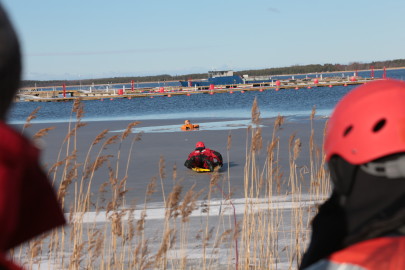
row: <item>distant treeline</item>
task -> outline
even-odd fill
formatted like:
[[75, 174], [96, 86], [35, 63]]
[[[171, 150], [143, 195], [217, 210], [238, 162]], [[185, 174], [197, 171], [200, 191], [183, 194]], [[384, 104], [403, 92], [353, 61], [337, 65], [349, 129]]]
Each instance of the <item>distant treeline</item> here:
[[[358, 70], [368, 70], [372, 65], [375, 69], [405, 67], [405, 59], [395, 59], [397, 60], [378, 61], [367, 63], [354, 62], [346, 65], [340, 64], [326, 64], [322, 65], [318, 64], [304, 65], [296, 65], [288, 67], [273, 68], [253, 70], [234, 71], [235, 75], [263, 76], [270, 75], [297, 74], [302, 74], [326, 72], [351, 71]], [[190, 74], [173, 76], [166, 74], [152, 76], [120, 77], [78, 80], [59, 80], [43, 81], [25, 80], [21, 82], [21, 87], [35, 87], [61, 85], [64, 83], [67, 85], [77, 85], [81, 84], [86, 85], [93, 84], [102, 84], [131, 82], [132, 80], [135, 82], [179, 81], [179, 80], [183, 81], [197, 79], [202, 79], [207, 78], [208, 74], [206, 73], [201, 73], [197, 74]]]
[[318, 64], [308, 65], [296, 65], [288, 67], [274, 68], [255, 70], [248, 70], [235, 72], [236, 75], [240, 75], [259, 76], [273, 75], [294, 74], [302, 74], [326, 72], [350, 71], [361, 70], [365, 70], [370, 69], [372, 65], [375, 69], [390, 68], [405, 67], [405, 59], [395, 59], [397, 60], [381, 61], [376, 62], [364, 63], [354, 62], [347, 65], [337, 64], [326, 64], [322, 65]]

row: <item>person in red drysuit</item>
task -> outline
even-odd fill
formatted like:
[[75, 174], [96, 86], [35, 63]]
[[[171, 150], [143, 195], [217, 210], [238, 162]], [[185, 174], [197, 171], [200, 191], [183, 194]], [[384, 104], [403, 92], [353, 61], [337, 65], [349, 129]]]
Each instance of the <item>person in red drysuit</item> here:
[[218, 168], [222, 167], [223, 163], [221, 154], [218, 152], [205, 147], [205, 144], [202, 142], [198, 142], [197, 141], [195, 150], [189, 154], [188, 158], [185, 162], [185, 166], [190, 169], [195, 168], [200, 168], [209, 169], [210, 171], [214, 171], [214, 170], [217, 166]]
[[332, 181], [334, 185], [332, 195], [320, 208], [313, 220], [311, 241], [298, 269], [313, 270], [336, 269], [358, 270], [405, 269], [405, 103], [405, 81], [388, 79], [369, 82], [348, 93], [337, 105], [328, 123], [324, 147]]
[[22, 136], [5, 123], [6, 115], [19, 85], [21, 70], [21, 60], [18, 39], [4, 10], [0, 7], [0, 269], [9, 269], [13, 270], [22, 268], [14, 263], [7, 255], [8, 250], [40, 234], [65, 223], [65, 219], [53, 189], [45, 174], [39, 164], [39, 150], [32, 145], [30, 141]]

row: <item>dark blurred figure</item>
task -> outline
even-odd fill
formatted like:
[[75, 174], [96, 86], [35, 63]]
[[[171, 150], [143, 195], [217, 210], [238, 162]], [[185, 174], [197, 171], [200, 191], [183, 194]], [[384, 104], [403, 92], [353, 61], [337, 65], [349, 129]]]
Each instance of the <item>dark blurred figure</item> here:
[[328, 124], [324, 147], [334, 189], [331, 196], [320, 208], [312, 223], [312, 236], [310, 244], [303, 258], [300, 269], [313, 270], [331, 269], [360, 270], [405, 269], [405, 129], [405, 82], [396, 80], [381, 80], [366, 83], [347, 94], [337, 105]]
[[0, 269], [23, 269], [11, 261], [7, 256], [8, 250], [40, 234], [65, 223], [64, 216], [51, 185], [39, 164], [39, 151], [25, 138], [5, 123], [6, 115], [18, 88], [21, 74], [21, 60], [19, 44], [16, 35], [4, 10], [0, 7]]

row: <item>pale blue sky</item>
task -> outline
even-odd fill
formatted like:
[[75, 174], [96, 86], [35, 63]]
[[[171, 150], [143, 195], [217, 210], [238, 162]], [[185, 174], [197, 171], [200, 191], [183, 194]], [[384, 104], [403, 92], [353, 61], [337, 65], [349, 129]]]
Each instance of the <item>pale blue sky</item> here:
[[356, 61], [365, 62], [405, 58], [405, 0], [344, 0], [340, 1], [316, 0], [249, 0], [206, 0], [202, 1], [184, 0], [116, 0], [0, 0], [13, 22], [21, 40], [24, 57], [24, 79], [79, 79], [118, 76], [137, 76], [142, 75], [202, 73], [215, 69], [242, 70], [288, 66], [298, 64], [350, 63]]

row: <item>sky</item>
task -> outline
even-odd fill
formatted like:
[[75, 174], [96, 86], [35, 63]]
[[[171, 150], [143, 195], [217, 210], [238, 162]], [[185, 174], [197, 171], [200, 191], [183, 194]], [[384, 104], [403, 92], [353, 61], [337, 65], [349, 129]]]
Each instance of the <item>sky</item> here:
[[236, 71], [310, 64], [365, 62], [404, 58], [405, 36], [405, 0], [344, 0], [336, 1], [314, 0], [206, 0], [202, 1], [190, 0], [119, 0], [115, 1], [109, 0], [0, 0], [9, 15], [19, 37], [23, 54], [23, 80], [62, 80], [130, 76], [158, 75], [163, 74], [178, 75], [194, 73], [204, 73], [210, 70], [232, 70]]

